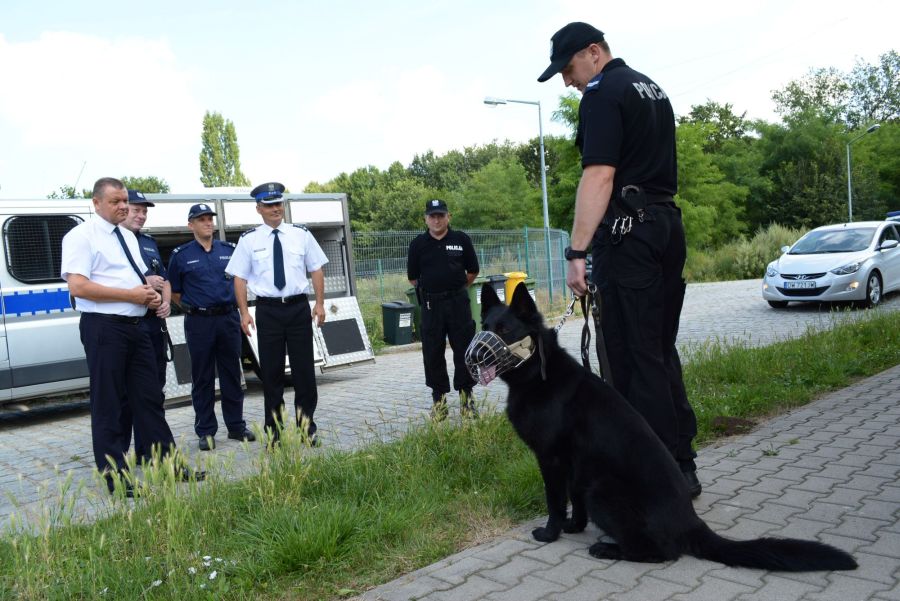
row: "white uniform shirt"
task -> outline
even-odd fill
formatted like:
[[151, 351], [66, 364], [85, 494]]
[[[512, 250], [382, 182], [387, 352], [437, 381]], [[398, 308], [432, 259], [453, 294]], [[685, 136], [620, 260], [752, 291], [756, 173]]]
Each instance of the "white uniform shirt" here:
[[[143, 283], [129, 262], [114, 230], [115, 226], [96, 214], [91, 220], [80, 224], [68, 232], [63, 239], [62, 244], [61, 277], [67, 281], [69, 274], [79, 274], [98, 284], [113, 288], [130, 289]], [[144, 305], [125, 302], [96, 301], [76, 297], [76, 309], [80, 311], [137, 317], [145, 315], [148, 308]], [[137, 239], [133, 232], [121, 226], [119, 228], [137, 266], [144, 274], [148, 269], [142, 259]]]
[[329, 261], [312, 234], [305, 229], [283, 222], [278, 227], [284, 261], [285, 277], [285, 286], [281, 291], [276, 288], [274, 282], [274, 270], [273, 249], [274, 239], [273, 228], [264, 224], [242, 235], [225, 270], [229, 274], [247, 281], [249, 290], [257, 296], [268, 297], [285, 297], [312, 292], [308, 279], [308, 273], [320, 269]]

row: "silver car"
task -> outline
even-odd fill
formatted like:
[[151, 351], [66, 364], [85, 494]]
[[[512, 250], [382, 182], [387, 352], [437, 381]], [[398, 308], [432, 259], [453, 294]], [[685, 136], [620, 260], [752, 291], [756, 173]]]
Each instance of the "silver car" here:
[[900, 288], [900, 224], [889, 221], [871, 221], [823, 226], [810, 231], [790, 247], [782, 247], [782, 256], [768, 265], [762, 284], [762, 296], [774, 308], [785, 308], [790, 301], [804, 302], [853, 301], [860, 305], [870, 307], [879, 304], [884, 294]]

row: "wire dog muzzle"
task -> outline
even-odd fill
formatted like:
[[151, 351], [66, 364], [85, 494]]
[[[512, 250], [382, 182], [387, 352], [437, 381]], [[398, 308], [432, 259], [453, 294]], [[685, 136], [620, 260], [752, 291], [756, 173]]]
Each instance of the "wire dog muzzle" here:
[[536, 344], [530, 335], [520, 340], [508, 345], [495, 333], [488, 331], [482, 331], [477, 333], [467, 348], [465, 355], [465, 361], [470, 373], [474, 379], [484, 386], [501, 374], [516, 368], [520, 366], [534, 354]]

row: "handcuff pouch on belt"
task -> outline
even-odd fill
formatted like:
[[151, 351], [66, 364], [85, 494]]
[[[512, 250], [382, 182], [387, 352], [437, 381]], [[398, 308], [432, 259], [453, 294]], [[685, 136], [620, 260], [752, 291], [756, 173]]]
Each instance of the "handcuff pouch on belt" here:
[[614, 218], [611, 228], [611, 244], [618, 244], [624, 236], [632, 230], [635, 218], [640, 223], [647, 221], [654, 221], [654, 216], [645, 210], [650, 203], [646, 192], [638, 185], [627, 185], [622, 187], [620, 194], [612, 198], [611, 202]]

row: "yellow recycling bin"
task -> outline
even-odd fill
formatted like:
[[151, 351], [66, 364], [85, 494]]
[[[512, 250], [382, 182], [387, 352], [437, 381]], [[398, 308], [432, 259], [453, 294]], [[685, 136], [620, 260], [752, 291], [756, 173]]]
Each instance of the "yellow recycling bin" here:
[[528, 276], [526, 272], [509, 272], [504, 274], [507, 278], [505, 285], [505, 298], [507, 305], [511, 302], [514, 291], [516, 287], [520, 282], [524, 282]]

